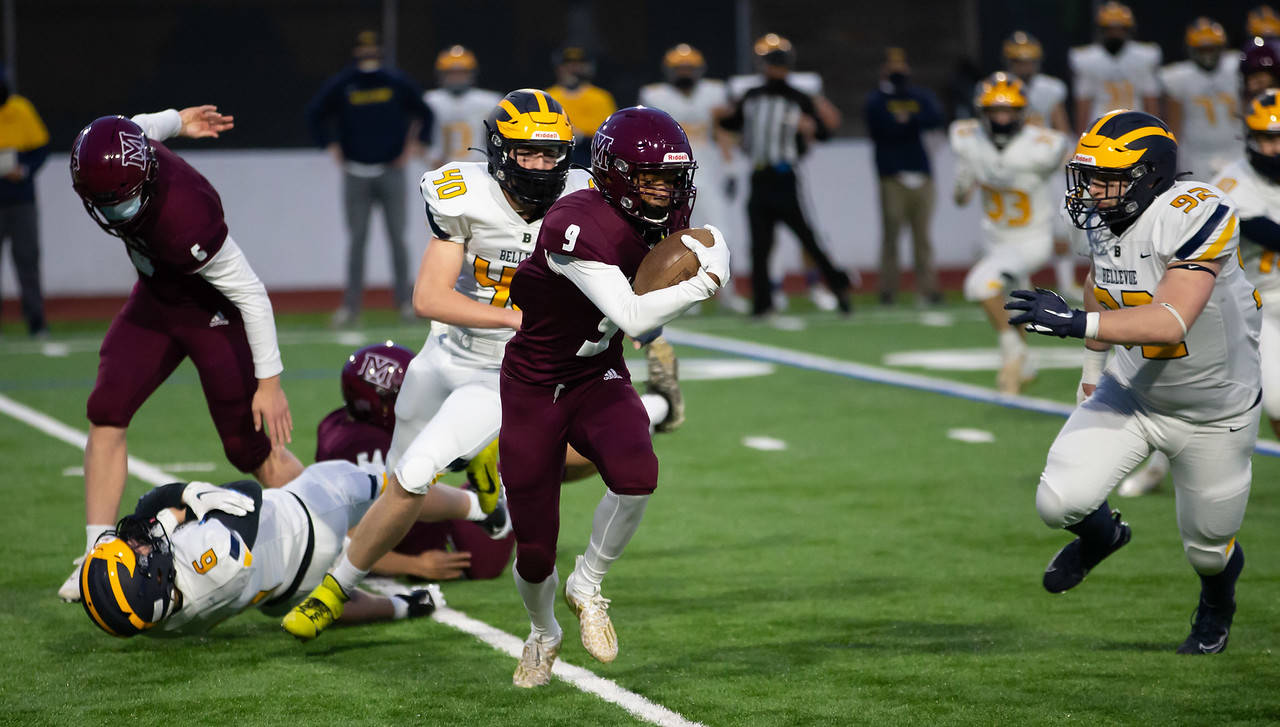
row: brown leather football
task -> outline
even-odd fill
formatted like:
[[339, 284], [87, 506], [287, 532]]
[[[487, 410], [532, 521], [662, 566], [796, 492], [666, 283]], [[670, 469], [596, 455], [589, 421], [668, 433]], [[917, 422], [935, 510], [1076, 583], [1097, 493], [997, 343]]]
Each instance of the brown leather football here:
[[[633, 289], [636, 294], [643, 294], [675, 285], [696, 275], [699, 269], [699, 265], [696, 255], [684, 245], [680, 238], [684, 235], [690, 235], [707, 247], [715, 245], [712, 233], [704, 228], [689, 228], [673, 233], [655, 245], [641, 262], [634, 279]], [[720, 282], [716, 276], [710, 275], [718, 283]]]

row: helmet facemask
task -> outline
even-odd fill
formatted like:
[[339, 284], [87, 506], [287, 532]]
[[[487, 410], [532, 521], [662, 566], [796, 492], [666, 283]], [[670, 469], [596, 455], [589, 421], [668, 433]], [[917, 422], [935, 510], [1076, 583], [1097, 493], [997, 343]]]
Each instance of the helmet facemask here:
[[[1123, 224], [1135, 218], [1143, 211], [1143, 207], [1133, 194], [1143, 177], [1150, 173], [1147, 165], [1139, 163], [1125, 169], [1103, 169], [1093, 166], [1072, 161], [1067, 164], [1067, 177], [1066, 208], [1073, 223], [1078, 229], [1087, 230]], [[1101, 194], [1098, 189], [1106, 189]]]
[[[1263, 131], [1248, 129], [1246, 136], [1246, 148], [1248, 160], [1251, 167], [1260, 174], [1274, 183], [1280, 183], [1280, 130], [1272, 131]], [[1265, 152], [1263, 148], [1265, 144], [1268, 148]]]
[[[563, 191], [571, 164], [570, 155], [573, 146], [572, 142], [510, 139], [503, 136], [486, 122], [490, 147], [489, 172], [498, 182], [501, 188], [540, 217], [555, 201]], [[547, 169], [529, 168], [522, 166], [518, 157], [523, 149], [536, 151], [555, 160], [554, 165]]]
[[980, 109], [981, 120], [990, 139], [997, 149], [1003, 149], [1022, 128], [1025, 120], [1025, 112], [1023, 108], [1017, 108], [1006, 106], [995, 106]]

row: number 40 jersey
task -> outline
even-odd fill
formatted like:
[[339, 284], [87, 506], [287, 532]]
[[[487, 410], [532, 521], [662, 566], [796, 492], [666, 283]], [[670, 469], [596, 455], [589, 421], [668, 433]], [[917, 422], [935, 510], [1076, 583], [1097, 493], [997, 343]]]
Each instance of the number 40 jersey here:
[[1234, 202], [1216, 187], [1197, 182], [1178, 182], [1158, 197], [1119, 237], [1105, 227], [1088, 231], [1095, 286], [1092, 293], [1106, 310], [1150, 304], [1170, 262], [1223, 261], [1210, 298], [1183, 340], [1171, 346], [1115, 346], [1107, 372], [1132, 391], [1143, 404], [1156, 411], [1194, 421], [1211, 422], [1242, 414], [1257, 403], [1261, 385], [1258, 345], [1261, 322], [1259, 295], [1246, 277], [1238, 256], [1238, 215]]
[[950, 144], [956, 159], [956, 188], [965, 190], [976, 183], [981, 189], [984, 212], [982, 227], [984, 241], [990, 246], [1036, 238], [1051, 239], [1053, 218], [1062, 201], [1050, 179], [1061, 172], [1068, 142], [1066, 136], [1054, 130], [1025, 124], [1002, 150], [996, 148], [977, 119], [955, 121], [949, 130]]
[[[500, 307], [515, 307], [510, 298], [509, 286], [517, 266], [534, 251], [542, 219], [527, 222], [513, 209], [496, 180], [488, 173], [486, 162], [453, 162], [425, 174], [421, 182], [421, 192], [426, 202], [426, 212], [432, 235], [436, 238], [461, 244], [465, 249], [465, 260], [455, 287], [456, 291], [479, 302]], [[463, 347], [474, 341], [494, 344], [471, 348], [472, 353], [488, 352], [494, 367], [500, 365], [502, 346], [515, 332], [510, 329], [475, 329], [452, 326], [450, 336], [461, 339]], [[570, 169], [562, 196], [592, 186], [590, 174], [584, 170]]]

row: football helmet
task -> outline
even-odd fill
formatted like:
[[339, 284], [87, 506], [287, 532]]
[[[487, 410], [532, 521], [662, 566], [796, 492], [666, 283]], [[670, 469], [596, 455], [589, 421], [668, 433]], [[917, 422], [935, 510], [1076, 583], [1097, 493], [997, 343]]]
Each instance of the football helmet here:
[[119, 235], [119, 230], [145, 212], [150, 202], [149, 187], [156, 177], [158, 166], [156, 155], [142, 128], [124, 116], [105, 116], [97, 119], [80, 131], [73, 144], [70, 157], [70, 169], [73, 186], [90, 216], [108, 233]]
[[795, 54], [791, 42], [786, 38], [774, 33], [769, 33], [757, 39], [753, 45], [753, 51], [757, 58], [766, 65], [782, 66], [789, 67], [795, 64]]
[[1280, 36], [1280, 17], [1273, 8], [1267, 5], [1260, 5], [1248, 11], [1246, 29], [1249, 36], [1264, 38], [1274, 38]]
[[1240, 62], [1240, 74], [1244, 95], [1243, 104], [1247, 106], [1254, 96], [1271, 87], [1280, 85], [1280, 40], [1272, 38], [1254, 37], [1244, 47]]
[[[485, 118], [488, 170], [503, 190], [522, 203], [530, 206], [539, 217], [562, 193], [570, 166], [570, 155], [573, 145], [572, 129], [567, 114], [558, 102], [542, 90], [528, 88], [509, 92]], [[557, 160], [553, 167], [545, 170], [524, 168], [516, 161], [515, 154], [518, 148], [533, 148], [552, 153]]]
[[1103, 29], [1117, 28], [1132, 29], [1135, 24], [1134, 14], [1128, 6], [1118, 2], [1111, 1], [1101, 4], [1096, 14], [1096, 25]]
[[1040, 62], [1043, 58], [1043, 49], [1041, 43], [1032, 35], [1023, 31], [1016, 31], [1004, 41], [1002, 48], [1005, 62], [1025, 61]]
[[439, 85], [446, 90], [456, 93], [461, 93], [471, 87], [474, 82], [478, 66], [476, 58], [473, 52], [461, 45], [454, 45], [438, 53], [435, 63], [435, 71]]
[[665, 52], [662, 64], [665, 77], [668, 82], [683, 91], [693, 87], [705, 72], [706, 66], [705, 60], [700, 51], [686, 43], [681, 43]]
[[1194, 62], [1202, 68], [1208, 71], [1214, 70], [1219, 65], [1221, 54], [1227, 43], [1225, 31], [1219, 23], [1207, 17], [1202, 16], [1191, 22], [1186, 29], [1185, 40], [1189, 55]]
[[1244, 120], [1246, 128], [1246, 146], [1248, 161], [1255, 171], [1271, 181], [1280, 183], [1280, 155], [1270, 155], [1262, 153], [1258, 143], [1260, 137], [1280, 138], [1280, 89], [1269, 89], [1253, 99], [1246, 109]]
[[413, 351], [389, 341], [364, 347], [350, 354], [341, 372], [341, 387], [347, 413], [353, 419], [370, 423], [391, 432], [395, 424], [395, 405], [407, 368], [414, 357]]
[[113, 636], [130, 637], [155, 626], [175, 610], [175, 586], [176, 572], [169, 538], [162, 525], [154, 521], [147, 523], [131, 515], [122, 519], [113, 530], [105, 532], [82, 563], [81, 576], [82, 605], [86, 613], [97, 626]]
[[[1028, 103], [1023, 82], [1017, 77], [1004, 72], [997, 72], [979, 82], [974, 99], [974, 106], [989, 137], [998, 149], [1002, 149], [1021, 129]], [[1004, 109], [1010, 111], [1009, 120], [999, 121], [993, 118], [993, 112]]]
[[[1171, 187], [1176, 179], [1177, 141], [1165, 123], [1153, 115], [1138, 111], [1114, 110], [1095, 120], [1081, 137], [1073, 155], [1066, 165], [1067, 187], [1065, 206], [1074, 225], [1083, 231], [1108, 226], [1115, 231], [1138, 217], [1156, 197]], [[1120, 182], [1118, 195], [1094, 197], [1089, 191], [1091, 181], [1107, 183]]]
[[[604, 121], [593, 137], [591, 172], [599, 189], [607, 201], [646, 231], [660, 231], [664, 235], [687, 227], [696, 196], [693, 180], [696, 167], [691, 146], [683, 129], [670, 115], [659, 109], [641, 106], [619, 109]], [[645, 197], [660, 199], [661, 203], [655, 203]], [[654, 186], [660, 178], [662, 185]]]

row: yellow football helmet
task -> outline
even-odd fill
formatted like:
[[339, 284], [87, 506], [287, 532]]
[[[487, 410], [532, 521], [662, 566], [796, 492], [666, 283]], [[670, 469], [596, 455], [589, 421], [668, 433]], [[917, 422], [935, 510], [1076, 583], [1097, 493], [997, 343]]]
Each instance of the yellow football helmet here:
[[477, 67], [477, 60], [473, 52], [461, 45], [454, 45], [438, 53], [435, 65], [436, 73], [451, 71], [475, 71]]
[[1256, 37], [1269, 38], [1280, 37], [1280, 17], [1273, 8], [1267, 5], [1260, 5], [1248, 12], [1246, 28], [1249, 36]]
[[[1157, 196], [1170, 188], [1176, 179], [1177, 141], [1165, 122], [1143, 111], [1113, 110], [1095, 120], [1080, 138], [1074, 154], [1067, 164], [1066, 208], [1073, 223], [1078, 229], [1087, 230], [1107, 226], [1127, 225], [1147, 208]], [[1120, 181], [1120, 193], [1094, 196], [1089, 190], [1093, 182], [1107, 184]]]
[[769, 65], [791, 66], [794, 62], [794, 50], [790, 40], [775, 33], [769, 33], [756, 40], [753, 46], [754, 53], [758, 59]]
[[1268, 137], [1275, 138], [1280, 137], [1280, 89], [1271, 88], [1253, 98], [1248, 105], [1244, 119], [1247, 132], [1246, 137], [1246, 150], [1249, 163], [1259, 174], [1274, 182], [1280, 182], [1280, 154], [1263, 153], [1259, 145], [1259, 139]]
[[1016, 31], [1003, 43], [1003, 54], [1006, 62], [1023, 61], [1031, 61], [1038, 62], [1043, 59], [1043, 50], [1039, 41], [1032, 35], [1023, 31]]
[[1224, 29], [1219, 23], [1207, 17], [1198, 17], [1188, 25], [1185, 37], [1187, 47], [1191, 49], [1220, 49], [1226, 45], [1227, 39]]
[[[998, 149], [1002, 149], [1018, 133], [1024, 122], [1024, 114], [1028, 103], [1023, 82], [1017, 77], [1004, 72], [998, 72], [982, 80], [978, 85], [974, 99], [974, 107], [991, 141]], [[999, 110], [1011, 111], [1011, 114], [1001, 114], [998, 120], [993, 113]]]
[[681, 43], [667, 51], [664, 55], [662, 63], [664, 74], [668, 82], [682, 90], [690, 90], [702, 76], [706, 69], [705, 59], [699, 50], [686, 43]]
[[169, 616], [181, 601], [176, 588], [176, 570], [168, 536], [161, 525], [149, 526], [136, 516], [130, 515], [122, 519], [114, 530], [105, 532], [82, 563], [80, 578], [82, 607], [95, 625], [113, 636], [130, 637], [155, 626]]
[[[569, 156], [573, 146], [572, 128], [566, 112], [558, 102], [543, 90], [528, 88], [509, 92], [486, 118], [488, 170], [502, 189], [521, 202], [543, 212], [555, 201], [563, 190], [570, 165]], [[522, 148], [531, 148], [554, 155], [556, 162], [551, 169], [527, 169], [518, 163], [515, 152]]]
[[1115, 28], [1132, 29], [1135, 24], [1134, 14], [1128, 6], [1118, 2], [1110, 1], [1102, 4], [1099, 8], [1096, 15], [1096, 25], [1102, 29]]

